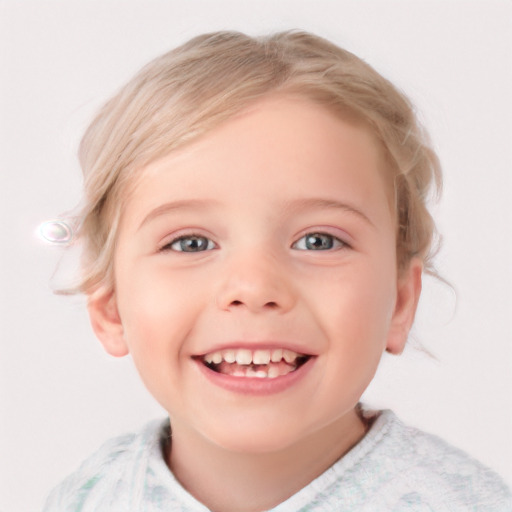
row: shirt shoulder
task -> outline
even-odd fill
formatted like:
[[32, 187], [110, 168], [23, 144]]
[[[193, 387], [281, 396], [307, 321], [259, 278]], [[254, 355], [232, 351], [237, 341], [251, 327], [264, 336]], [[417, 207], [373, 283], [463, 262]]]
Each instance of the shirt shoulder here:
[[417, 490], [408, 495], [409, 499], [418, 499], [421, 494], [425, 502], [432, 502], [431, 510], [464, 510], [498, 512], [512, 512], [512, 496], [510, 490], [499, 475], [463, 451], [449, 444], [437, 436], [426, 433], [416, 428], [405, 425], [393, 414], [391, 434], [384, 448], [393, 452], [397, 456], [405, 459], [403, 479], [407, 486]]
[[130, 508], [122, 508], [133, 499], [133, 495], [137, 492], [137, 483], [144, 475], [152, 453], [160, 441], [166, 422], [161, 420], [156, 420], [145, 426], [140, 432], [123, 435], [106, 441], [97, 451], [84, 461], [76, 471], [70, 475], [50, 493], [42, 512], [65, 512], [79, 510], [85, 512], [101, 510], [118, 511], [125, 511]]
[[334, 465], [294, 496], [275, 508], [273, 512], [307, 511], [312, 512], [338, 511], [381, 512], [512, 512], [512, 495], [505, 483], [497, 474], [462, 451], [450, 445], [438, 437], [405, 425], [390, 411], [381, 411], [374, 414], [374, 421], [367, 435]]

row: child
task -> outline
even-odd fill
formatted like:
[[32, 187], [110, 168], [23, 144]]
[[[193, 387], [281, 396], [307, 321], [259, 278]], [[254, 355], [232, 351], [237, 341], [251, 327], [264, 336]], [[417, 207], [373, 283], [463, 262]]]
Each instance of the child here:
[[403, 425], [391, 411], [366, 411], [358, 401], [373, 377], [384, 349], [398, 355], [404, 348], [420, 295], [422, 271], [433, 272], [430, 255], [434, 225], [424, 203], [433, 185], [440, 185], [439, 164], [405, 97], [359, 58], [318, 37], [303, 32], [287, 32], [256, 40], [239, 33], [223, 32], [198, 37], [150, 63], [105, 105], [84, 136], [79, 153], [85, 177], [85, 203], [77, 235], [84, 245], [82, 280], [76, 290], [86, 294], [92, 327], [108, 353], [118, 357], [130, 353], [146, 386], [169, 414], [168, 420], [149, 424], [142, 432], [109, 441], [51, 494], [46, 512], [206, 511], [225, 512], [360, 510], [377, 511], [512, 510], [512, 495], [497, 475], [437, 438]]

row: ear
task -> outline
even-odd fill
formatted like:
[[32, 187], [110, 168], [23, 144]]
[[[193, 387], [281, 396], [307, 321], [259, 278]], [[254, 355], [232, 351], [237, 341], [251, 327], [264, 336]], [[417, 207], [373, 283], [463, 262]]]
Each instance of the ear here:
[[422, 274], [423, 266], [421, 260], [414, 258], [410, 263], [407, 269], [398, 277], [396, 302], [386, 345], [386, 350], [393, 354], [400, 354], [403, 350], [407, 341], [408, 335], [413, 323], [422, 287]]
[[88, 311], [91, 325], [95, 334], [102, 344], [107, 353], [116, 357], [121, 357], [128, 354], [129, 350], [124, 338], [124, 330], [118, 310], [115, 292], [112, 288], [101, 287], [88, 296]]

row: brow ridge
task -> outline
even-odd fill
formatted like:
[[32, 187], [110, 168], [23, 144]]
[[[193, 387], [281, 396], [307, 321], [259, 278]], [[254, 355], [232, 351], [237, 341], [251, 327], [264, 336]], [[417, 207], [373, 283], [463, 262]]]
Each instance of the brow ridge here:
[[170, 201], [159, 206], [150, 211], [143, 219], [138, 228], [139, 230], [146, 224], [152, 220], [162, 215], [175, 211], [179, 211], [191, 209], [207, 209], [216, 205], [217, 201], [206, 199], [185, 199], [183, 200]]
[[375, 225], [369, 217], [365, 213], [355, 206], [340, 200], [323, 198], [302, 198], [294, 200], [288, 202], [286, 209], [294, 213], [304, 210], [327, 209], [342, 210], [354, 214], [375, 228]]

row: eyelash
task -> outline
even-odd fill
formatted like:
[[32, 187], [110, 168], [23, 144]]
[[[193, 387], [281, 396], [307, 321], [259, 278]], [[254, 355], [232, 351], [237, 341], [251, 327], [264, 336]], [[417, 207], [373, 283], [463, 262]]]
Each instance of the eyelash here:
[[[161, 248], [160, 250], [164, 252], [167, 251], [194, 253], [207, 251], [216, 248], [215, 243], [208, 238], [202, 235], [194, 234], [188, 235], [182, 235], [177, 238], [172, 240]], [[172, 247], [176, 245], [186, 241], [192, 242], [192, 240], [199, 241], [206, 241], [206, 248], [199, 250], [188, 250], [182, 246], [180, 250]]]
[[[322, 232], [311, 232], [304, 235], [291, 245], [292, 249], [303, 251], [330, 251], [350, 247], [348, 243], [331, 234]], [[207, 237], [196, 234], [184, 235], [172, 240], [160, 249], [161, 252], [169, 251], [193, 253], [204, 252], [217, 248], [216, 244]], [[182, 245], [185, 242], [192, 242], [206, 244], [205, 248], [199, 248], [199, 250], [193, 250], [197, 247], [192, 246], [192, 250], [187, 250], [186, 246]], [[319, 239], [323, 238], [314, 250], [308, 245], [308, 242], [313, 243], [313, 239]], [[179, 243], [180, 249], [174, 248]], [[304, 241], [303, 245], [300, 241]]]
[[[297, 250], [308, 251], [325, 251], [336, 250], [348, 247], [350, 246], [347, 243], [335, 236], [331, 234], [318, 231], [320, 232], [311, 232], [307, 233], [294, 243], [291, 247]], [[320, 246], [315, 249], [307, 248], [308, 241], [312, 241], [314, 238], [318, 239], [323, 236], [324, 242], [330, 243], [330, 246], [326, 247], [323, 246], [323, 242], [320, 242]], [[300, 241], [304, 241], [305, 247], [299, 247]]]

